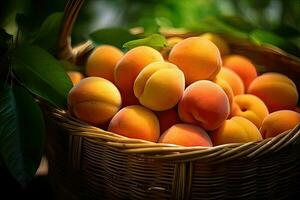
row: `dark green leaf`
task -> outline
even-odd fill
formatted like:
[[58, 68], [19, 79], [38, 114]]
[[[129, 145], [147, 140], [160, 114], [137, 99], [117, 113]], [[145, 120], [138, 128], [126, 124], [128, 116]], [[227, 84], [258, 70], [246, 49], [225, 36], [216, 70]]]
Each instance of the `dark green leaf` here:
[[34, 44], [36, 44], [45, 49], [51, 52], [53, 52], [55, 49], [56, 42], [58, 37], [60, 26], [63, 18], [63, 14], [62, 12], [58, 12], [52, 14], [46, 18], [37, 34]]
[[18, 78], [28, 89], [36, 95], [46, 100], [54, 105], [61, 107], [66, 107], [67, 97], [68, 93], [72, 86], [72, 84], [68, 76], [65, 72], [61, 63], [48, 53], [48, 52], [41, 48], [36, 46], [24, 45], [25, 46], [20, 46], [14, 49], [12, 57], [12, 66]]
[[221, 16], [217, 19], [219, 19], [226, 24], [231, 26], [239, 30], [245, 31], [248, 32], [254, 29], [254, 26], [252, 24], [241, 17], [235, 16]]
[[241, 39], [245, 39], [248, 38], [248, 34], [247, 33], [240, 30], [221, 21], [218, 18], [211, 16], [203, 19], [196, 24], [192, 24], [189, 28], [191, 31], [204, 32], [208, 32], [217, 33], [233, 37]]
[[12, 43], [11, 45], [12, 40], [12, 35], [8, 34], [4, 29], [0, 28], [0, 55], [4, 55], [8, 50], [10, 45], [11, 47]]
[[33, 40], [37, 32], [38, 28], [33, 25], [32, 21], [29, 17], [22, 13], [17, 13], [15, 19], [16, 23], [18, 27], [18, 44], [27, 43], [31, 43]]
[[286, 25], [282, 24], [281, 25], [277, 27], [274, 31], [274, 33], [275, 33], [283, 37], [299, 37], [300, 33], [300, 31], [297, 29], [291, 26]]
[[153, 34], [145, 38], [141, 39], [134, 40], [127, 42], [123, 45], [123, 48], [130, 49], [131, 49], [138, 46], [149, 46], [158, 50], [159, 50], [165, 46], [166, 46], [166, 38], [164, 36], [157, 34]]
[[19, 86], [17, 86], [12, 88], [6, 87], [1, 91], [0, 100], [0, 122], [1, 126], [0, 131], [0, 152], [4, 162], [16, 180], [23, 184], [28, 183], [33, 177], [38, 167], [43, 153], [44, 133], [45, 128], [42, 113], [38, 105], [28, 91]]
[[104, 29], [100, 29], [94, 32], [93, 32], [89, 35], [91, 39], [95, 44], [95, 45], [106, 44], [112, 45], [118, 47], [118, 48], [122, 48], [122, 46], [125, 42], [136, 39], [138, 37], [130, 33], [127, 29], [119, 28], [106, 28]]

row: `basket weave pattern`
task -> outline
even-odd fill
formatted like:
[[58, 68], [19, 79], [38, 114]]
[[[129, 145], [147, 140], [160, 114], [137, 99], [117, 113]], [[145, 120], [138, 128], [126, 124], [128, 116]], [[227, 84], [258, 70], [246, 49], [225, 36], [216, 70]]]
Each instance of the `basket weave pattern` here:
[[[213, 147], [184, 147], [168, 144], [159, 144], [136, 139], [131, 139], [88, 125], [70, 116], [67, 111], [54, 108], [48, 105], [43, 105], [48, 124], [47, 153], [49, 164], [50, 175], [60, 199], [229, 199], [236, 198], [255, 199], [259, 198], [268, 199], [284, 199], [293, 194], [300, 188], [300, 124], [292, 129], [273, 138], [269, 138], [259, 142], [251, 142], [243, 144], [229, 144]], [[227, 39], [233, 53], [238, 53], [248, 57], [256, 64], [265, 66], [262, 71], [276, 71], [286, 74], [299, 85], [300, 69], [300, 60], [277, 49], [266, 46], [255, 46], [246, 42], [243, 42]], [[65, 16], [59, 41], [57, 57], [68, 59], [75, 63], [82, 62], [92, 48], [90, 41], [76, 48], [72, 49], [70, 45], [70, 34], [75, 19], [83, 2], [82, 0], [75, 0], [68, 3], [65, 12]]]

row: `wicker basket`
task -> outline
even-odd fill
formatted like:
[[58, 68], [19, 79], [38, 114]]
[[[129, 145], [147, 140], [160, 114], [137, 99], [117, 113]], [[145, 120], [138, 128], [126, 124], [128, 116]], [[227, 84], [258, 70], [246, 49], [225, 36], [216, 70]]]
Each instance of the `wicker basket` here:
[[[229, 144], [213, 147], [182, 147], [174, 145], [154, 143], [136, 139], [130, 139], [86, 124], [70, 116], [67, 111], [55, 108], [45, 104], [43, 106], [47, 120], [48, 130], [47, 153], [49, 164], [49, 176], [52, 181], [58, 199], [231, 199], [235, 198], [252, 199], [284, 199], [295, 194], [300, 187], [300, 124], [291, 130], [272, 138], [266, 139], [260, 142], [252, 142], [241, 144]], [[232, 52], [248, 56], [258, 66], [267, 66], [257, 70], [274, 71], [286, 74], [298, 84], [300, 75], [300, 60], [277, 49], [266, 46], [255, 46], [246, 42], [236, 41], [228, 39]], [[75, 63], [82, 62], [92, 48], [90, 43], [88, 42], [74, 49], [71, 48], [69, 37], [74, 21], [83, 2], [82, 0], [69, 1], [66, 8], [64, 21], [61, 32], [57, 57], [67, 59]]]

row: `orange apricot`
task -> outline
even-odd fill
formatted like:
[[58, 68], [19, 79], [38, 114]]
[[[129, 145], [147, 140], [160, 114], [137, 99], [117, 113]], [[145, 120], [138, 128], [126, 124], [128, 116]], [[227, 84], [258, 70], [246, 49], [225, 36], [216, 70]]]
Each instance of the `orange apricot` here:
[[270, 112], [274, 112], [274, 111], [287, 109], [288, 110], [295, 110], [298, 100], [298, 94], [296, 86], [293, 81], [286, 76], [278, 73], [270, 72], [271, 73], [266, 73], [256, 78], [250, 85], [248, 89], [248, 93], [258, 96], [262, 100], [263, 100]]
[[123, 104], [124, 106], [129, 105], [138, 104], [138, 99], [135, 97], [133, 89], [135, 79], [143, 68], [149, 64], [155, 62], [159, 61], [163, 61], [162, 55], [156, 50], [150, 47], [146, 46], [140, 46], [132, 49], [125, 54], [121, 59], [116, 66], [114, 74], [115, 84], [119, 89], [121, 93]]
[[300, 123], [300, 114], [294, 111], [288, 110], [280, 110], [269, 114], [264, 120], [260, 129], [260, 131], [264, 139], [265, 138], [274, 137], [285, 131], [289, 130], [293, 128], [299, 123]]
[[180, 119], [185, 122], [195, 124], [200, 126], [207, 130], [213, 130], [217, 128], [225, 121], [228, 116], [230, 112], [230, 106], [228, 98], [226, 94], [220, 86], [210, 81], [204, 80], [195, 82], [187, 87], [184, 92], [183, 96], [178, 105], [178, 111]]
[[179, 101], [182, 96], [183, 92], [185, 88], [185, 83], [184, 74], [173, 64], [165, 62], [155, 62], [146, 66], [139, 74], [136, 79], [134, 83], [134, 95], [138, 98], [140, 103], [146, 107], [152, 110], [157, 111], [161, 111], [169, 109], [175, 106]]
[[68, 95], [68, 105], [69, 111], [73, 114], [79, 119], [92, 125], [98, 126], [102, 125], [111, 119], [118, 111], [121, 106], [121, 96], [118, 90], [114, 84], [107, 80], [99, 77], [90, 77], [83, 79], [74, 86], [70, 91]]
[[237, 74], [239, 75], [243, 82], [245, 87], [245, 89], [247, 89], [252, 81], [257, 77], [257, 72], [255, 67], [253, 63], [247, 58], [243, 56], [239, 55], [229, 55], [224, 58], [223, 59], [223, 66], [232, 70]]
[[197, 126], [189, 124], [185, 124], [181, 123], [183, 124], [176, 124], [171, 127], [164, 132], [159, 139], [159, 143], [176, 144], [176, 145], [187, 146], [206, 146], [211, 147], [212, 145], [211, 139], [208, 135], [205, 130]]
[[217, 74], [222, 66], [222, 62], [219, 50], [218, 49], [215, 44], [210, 41], [206, 39], [202, 39], [199, 37], [191, 37], [186, 39], [185, 39], [175, 45], [172, 49], [169, 56], [169, 61], [179, 67], [183, 72], [185, 76], [186, 81], [186, 85], [189, 85], [194, 82], [200, 80], [206, 79], [210, 80], [214, 79]]
[[113, 46], [109, 45], [103, 45], [94, 49], [94, 50], [88, 58], [86, 65], [86, 72], [87, 76], [92, 76], [101, 77], [106, 79], [114, 83], [114, 72], [116, 65], [123, 55], [123, 52], [117, 48]]
[[234, 102], [236, 106], [234, 106], [231, 112], [232, 117], [233, 116], [240, 116], [245, 118], [249, 120], [256, 125], [257, 128], [260, 128], [263, 121], [265, 117], [269, 114], [268, 109], [262, 100], [255, 96], [250, 94], [244, 94], [242, 95], [238, 95], [234, 97]]
[[247, 119], [243, 118], [244, 117], [235, 116], [234, 118], [228, 119], [217, 129], [210, 134], [214, 146], [223, 144], [234, 143], [244, 143], [253, 141], [254, 142], [263, 140], [262, 139], [262, 137], [258, 129], [252, 122]]
[[132, 105], [123, 108], [113, 117], [108, 127], [108, 131], [116, 133], [120, 135], [125, 136], [130, 138], [141, 139], [153, 142], [157, 142], [160, 134], [159, 122], [155, 114], [151, 111], [139, 105]]

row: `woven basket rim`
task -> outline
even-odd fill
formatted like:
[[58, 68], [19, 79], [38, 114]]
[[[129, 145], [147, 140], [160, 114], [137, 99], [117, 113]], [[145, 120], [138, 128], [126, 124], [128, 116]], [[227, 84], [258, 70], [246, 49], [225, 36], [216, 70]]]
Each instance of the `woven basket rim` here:
[[100, 144], [104, 143], [110, 147], [129, 154], [140, 154], [149, 158], [171, 160], [186, 160], [191, 161], [194, 159], [202, 159], [207, 161], [210, 160], [218, 163], [218, 159], [222, 159], [222, 161], [233, 158], [242, 157], [254, 158], [272, 152], [276, 152], [285, 147], [291, 144], [294, 144], [300, 142], [300, 123], [292, 129], [284, 132], [274, 137], [261, 140], [257, 142], [237, 143], [232, 143], [208, 147], [199, 146], [187, 147], [173, 144], [157, 143], [139, 139], [130, 138], [116, 134], [88, 124], [79, 120], [71, 116], [68, 111], [47, 106], [49, 110], [48, 113], [54, 118], [56, 123], [65, 128], [71, 136], [78, 136], [96, 144]]

